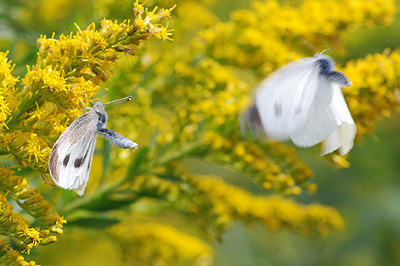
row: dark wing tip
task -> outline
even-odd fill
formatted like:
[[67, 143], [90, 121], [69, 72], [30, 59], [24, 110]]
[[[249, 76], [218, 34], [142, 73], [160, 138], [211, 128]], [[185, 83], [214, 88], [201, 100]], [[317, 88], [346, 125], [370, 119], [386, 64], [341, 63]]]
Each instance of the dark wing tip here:
[[351, 86], [352, 83], [351, 82], [345, 75], [339, 72], [335, 71], [332, 71], [325, 76], [331, 81], [339, 84], [343, 86], [343, 87], [347, 87]]
[[246, 135], [246, 134], [249, 130], [253, 136], [253, 137], [260, 138], [265, 138], [266, 136], [264, 131], [263, 128], [260, 116], [256, 105], [254, 104], [248, 108], [246, 112], [241, 119], [241, 124], [240, 122], [241, 129], [243, 134]]
[[333, 71], [334, 63], [329, 60], [325, 58], [321, 58], [316, 61], [316, 63], [318, 66], [320, 71], [320, 75], [324, 76], [329, 80], [333, 82], [337, 83], [343, 86], [343, 87], [347, 87], [351, 86], [351, 81], [342, 73], [337, 71]]

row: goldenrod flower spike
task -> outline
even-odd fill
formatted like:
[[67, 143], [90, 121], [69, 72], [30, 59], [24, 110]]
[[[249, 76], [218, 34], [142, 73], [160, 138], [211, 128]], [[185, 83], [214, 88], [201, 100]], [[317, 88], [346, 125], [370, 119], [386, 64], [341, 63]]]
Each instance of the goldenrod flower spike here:
[[[81, 114], [81, 98], [88, 105], [87, 94], [90, 98], [111, 76], [111, 68], [121, 53], [134, 55], [139, 44], [147, 40], [151, 37], [169, 41], [171, 33], [162, 23], [170, 17], [171, 12], [174, 8], [149, 11], [136, 1], [132, 24], [128, 19], [119, 23], [103, 19], [98, 30], [94, 23], [83, 29], [76, 25], [77, 31], [66, 35], [62, 34], [57, 38], [54, 32], [49, 39], [44, 34], [37, 39], [38, 53], [36, 64], [32, 66], [27, 66], [27, 74], [21, 78], [13, 76], [14, 65], [7, 58], [8, 52], [0, 54], [0, 151], [2, 155], [8, 156], [14, 160], [11, 164], [14, 169], [30, 168], [46, 178], [49, 153], [54, 142], [70, 123]], [[49, 244], [57, 241], [55, 234], [62, 234], [65, 221], [55, 210], [54, 206], [43, 198], [37, 189], [30, 186], [28, 181], [9, 168], [2, 166], [0, 170], [0, 233], [21, 248], [22, 252], [28, 253], [36, 246]], [[13, 265], [18, 261], [18, 265], [35, 265], [25, 262], [18, 252], [10, 248], [3, 241], [0, 246], [6, 253], [0, 257], [0, 264]], [[15, 211], [9, 200], [15, 202], [30, 218], [36, 222], [38, 227], [32, 227], [27, 219]]]

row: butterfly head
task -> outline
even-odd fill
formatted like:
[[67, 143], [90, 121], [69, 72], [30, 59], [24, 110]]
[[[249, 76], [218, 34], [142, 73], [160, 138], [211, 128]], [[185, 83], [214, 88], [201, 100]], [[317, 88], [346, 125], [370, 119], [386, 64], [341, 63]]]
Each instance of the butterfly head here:
[[94, 103], [92, 107], [92, 109], [96, 111], [97, 112], [103, 112], [104, 114], [105, 110], [105, 107], [104, 109], [105, 104], [100, 100], [95, 102]]

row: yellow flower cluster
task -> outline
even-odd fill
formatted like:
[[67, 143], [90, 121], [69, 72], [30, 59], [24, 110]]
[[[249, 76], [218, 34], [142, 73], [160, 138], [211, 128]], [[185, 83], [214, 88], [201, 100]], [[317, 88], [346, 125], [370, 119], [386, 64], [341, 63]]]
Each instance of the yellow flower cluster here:
[[[248, 223], [261, 223], [269, 230], [280, 230], [285, 229], [297, 232], [301, 234], [308, 234], [312, 233], [325, 234], [343, 227], [343, 221], [340, 215], [335, 209], [315, 204], [305, 206], [295, 203], [295, 201], [276, 196], [272, 197], [255, 196], [244, 190], [228, 184], [213, 176], [192, 176], [181, 170], [169, 174], [167, 179], [149, 175], [136, 177], [133, 183], [132, 189], [142, 196], [156, 200], [161, 200], [173, 203], [171, 209], [186, 212], [186, 219], [196, 221], [196, 225], [207, 234], [218, 238], [221, 233], [229, 228], [232, 222], [237, 221]], [[287, 190], [294, 190], [293, 186]], [[283, 177], [274, 177], [278, 179]]]
[[237, 114], [243, 110], [248, 103], [249, 99], [245, 95], [249, 92], [249, 87], [243, 82], [236, 78], [230, 69], [209, 58], [206, 58], [194, 66], [197, 71], [201, 72], [200, 78], [193, 77], [193, 78], [197, 84], [194, 90], [189, 91], [189, 95], [192, 97], [193, 101], [190, 106], [190, 116], [196, 124], [205, 119], [209, 124], [210, 127], [215, 129], [226, 124], [233, 120], [237, 120]]
[[[134, 4], [135, 21], [136, 29], [140, 33], [147, 35], [149, 34], [153, 37], [157, 39], [166, 40], [173, 40], [169, 36], [172, 34], [170, 30], [168, 30], [168, 22], [166, 27], [162, 25], [158, 23], [161, 21], [169, 18], [172, 10], [176, 7], [176, 5], [169, 9], [161, 9], [160, 12], [156, 12], [159, 7], [155, 7], [152, 11], [150, 11], [137, 1]], [[144, 18], [142, 17], [144, 13]]]
[[15, 86], [17, 80], [11, 73], [14, 67], [11, 63], [7, 58], [8, 52], [4, 53], [0, 51], [0, 89], [0, 105], [0, 121], [1, 125], [7, 128], [5, 122], [7, 118], [10, 114], [15, 105], [15, 90], [14, 86]]
[[272, 143], [255, 143], [232, 138], [228, 139], [210, 130], [204, 136], [206, 144], [210, 146], [213, 152], [207, 157], [212, 161], [222, 164], [249, 175], [251, 179], [255, 181], [265, 189], [273, 189], [284, 194], [292, 194], [297, 195], [301, 193], [301, 185], [303, 185], [310, 191], [311, 188], [315, 189], [313, 185], [306, 183], [312, 176], [312, 171], [305, 165], [301, 162], [292, 149], [278, 142]]
[[215, 4], [215, 0], [202, 0], [194, 1], [191, 0], [187, 1], [179, 1], [178, 7], [176, 11], [176, 15], [181, 19], [174, 21], [174, 25], [178, 26], [181, 32], [187, 30], [193, 32], [193, 28], [197, 28], [199, 27], [206, 28], [213, 27], [219, 22], [217, 17], [214, 13], [210, 12], [211, 11], [203, 6], [211, 6]]
[[[247, 223], [260, 222], [270, 230], [280, 230], [285, 229], [297, 232], [306, 235], [315, 232], [319, 234], [326, 234], [333, 230], [341, 229], [344, 224], [343, 220], [340, 215], [335, 209], [317, 204], [313, 204], [305, 206], [299, 205], [295, 201], [277, 196], [270, 197], [254, 196], [247, 192], [239, 188], [227, 184], [223, 181], [214, 177], [197, 176], [188, 178], [188, 182], [196, 188], [198, 194], [194, 196], [197, 202], [202, 201], [210, 201], [212, 210], [218, 215], [218, 220], [222, 226], [228, 226], [234, 220], [239, 220]], [[206, 212], [203, 209], [201, 213]]]
[[208, 43], [210, 56], [239, 66], [252, 68], [263, 75], [268, 74], [284, 64], [299, 57], [288, 44], [290, 43], [284, 38], [284, 29], [288, 28], [302, 36], [317, 47], [325, 43], [331, 44], [338, 44], [341, 32], [348, 29], [353, 29], [360, 25], [372, 25], [376, 23], [389, 23], [392, 19], [395, 10], [394, 1], [379, 0], [365, 1], [360, 0], [340, 1], [331, 1], [307, 0], [302, 2], [300, 6], [294, 7], [288, 5], [282, 6], [276, 1], [253, 1], [251, 10], [241, 10], [233, 12], [231, 21], [213, 26], [202, 33], [203, 40]]
[[135, 223], [126, 221], [119, 224], [108, 230], [124, 243], [124, 249], [129, 252], [126, 252], [127, 258], [132, 260], [136, 264], [147, 264], [150, 260], [156, 265], [210, 265], [212, 261], [212, 250], [210, 246], [197, 238], [184, 233], [169, 225], [150, 222], [142, 223]]
[[343, 71], [348, 75], [354, 86], [343, 89], [349, 108], [356, 122], [357, 128], [357, 138], [366, 133], [372, 132], [375, 124], [383, 117], [389, 117], [392, 110], [396, 111], [400, 111], [400, 93], [399, 88], [400, 84], [399, 80], [400, 74], [400, 51], [398, 49], [390, 53], [387, 51], [382, 54], [369, 55], [365, 58], [355, 60], [347, 63]]
[[49, 234], [49, 230], [41, 230], [38, 228], [34, 228], [30, 227], [29, 222], [23, 218], [23, 216], [13, 211], [13, 207], [8, 201], [6, 197], [2, 194], [0, 194], [0, 229], [2, 233], [11, 239], [14, 243], [23, 248], [25, 252], [29, 254], [31, 249], [39, 244], [43, 239], [43, 238]]
[[[89, 99], [111, 75], [111, 68], [121, 53], [134, 55], [139, 44], [151, 37], [164, 40], [170, 40], [171, 31], [161, 22], [168, 19], [173, 8], [146, 10], [137, 0], [134, 4], [132, 24], [129, 20], [118, 23], [103, 19], [98, 30], [93, 23], [85, 31], [78, 28], [78, 32], [56, 38], [54, 33], [50, 39], [43, 35], [36, 41], [39, 51], [36, 65], [27, 67], [27, 74], [20, 80], [12, 75], [13, 65], [7, 58], [7, 53], [0, 53], [0, 154], [11, 157], [13, 169], [29, 168], [42, 174], [43, 179], [51, 180], [47, 172], [47, 164], [51, 147], [59, 136], [71, 122], [81, 114], [79, 107], [83, 104], [88, 105]], [[66, 221], [55, 211], [54, 206], [44, 199], [37, 189], [32, 188], [24, 178], [17, 176], [12, 169], [1, 166], [0, 171], [0, 221], [1, 233], [29, 253], [34, 246], [47, 244], [57, 241], [53, 233], [63, 234], [62, 226]], [[13, 201], [41, 227], [30, 227], [29, 221], [15, 210], [9, 201]], [[16, 251], [8, 249], [9, 256], [25, 265]]]
[[[13, 235], [26, 235], [37, 244], [39, 243], [46, 244], [56, 241], [56, 236], [48, 236], [50, 232], [61, 234], [63, 233], [62, 226], [66, 221], [60, 215], [56, 213], [53, 206], [41, 196], [37, 189], [32, 189], [22, 177], [16, 176], [13, 170], [6, 168], [3, 165], [0, 169], [0, 189], [1, 193], [5, 193], [1, 196], [3, 210], [1, 226], [6, 227], [11, 225], [5, 222], [9, 221], [22, 225], [13, 229], [24, 232], [22, 233], [14, 232]], [[39, 230], [35, 228], [30, 228], [28, 222], [23, 217], [18, 214], [13, 212], [12, 206], [8, 204], [8, 201], [4, 194], [11, 198], [23, 209], [33, 217], [40, 224], [49, 229], [50, 230]], [[27, 249], [33, 248], [31, 246], [27, 247], [30, 243], [23, 245]], [[24, 243], [25, 240], [21, 242]]]
[[152, 175], [147, 175], [143, 176], [136, 176], [131, 188], [135, 191], [140, 191], [144, 195], [148, 197], [163, 198], [172, 201], [176, 200], [182, 194], [180, 190], [178, 185], [166, 180], [157, 177]]
[[33, 266], [38, 265], [34, 263], [36, 262], [30, 261], [32, 262], [27, 262], [25, 261], [23, 256], [17, 251], [10, 247], [4, 240], [0, 240], [0, 251], [2, 254], [0, 257], [0, 264], [2, 265], [15, 266]]

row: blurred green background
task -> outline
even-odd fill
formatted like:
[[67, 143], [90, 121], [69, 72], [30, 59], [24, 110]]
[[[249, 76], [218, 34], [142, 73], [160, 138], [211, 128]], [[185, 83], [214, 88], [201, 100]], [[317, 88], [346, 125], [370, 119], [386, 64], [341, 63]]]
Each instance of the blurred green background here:
[[[237, 224], [222, 236], [221, 242], [214, 242], [215, 254], [214, 265], [228, 266], [253, 265], [400, 265], [400, 129], [400, 116], [394, 116], [379, 123], [374, 135], [369, 135], [356, 143], [349, 158], [352, 167], [345, 169], [337, 169], [327, 164], [323, 158], [319, 157], [319, 148], [304, 149], [296, 148], [303, 161], [314, 171], [314, 182], [319, 186], [317, 191], [313, 196], [305, 195], [296, 198], [297, 201], [306, 203], [317, 202], [338, 209], [346, 221], [345, 230], [324, 237], [316, 236], [305, 238], [290, 232], [269, 232], [256, 226], [247, 227]], [[36, 56], [35, 41], [41, 34], [66, 33], [75, 30], [74, 22], [83, 28], [105, 16], [112, 19], [116, 19], [130, 16], [131, 9], [126, 9], [127, 1], [115, 2], [112, 9], [107, 10], [96, 7], [95, 1], [79, 1], [79, 9], [66, 2], [64, 7], [58, 6], [51, 24], [39, 15], [30, 18], [32, 27], [20, 28], [12, 23], [2, 26], [3, 37], [0, 46], [2, 50], [10, 50], [10, 57], [17, 66], [16, 73], [20, 75], [26, 70], [19, 62], [34, 62]], [[42, 247], [26, 258], [42, 265], [125, 265], [121, 252], [113, 243], [93, 229], [77, 228], [66, 223], [64, 235], [58, 238], [58, 243]], [[372, 53], [381, 52], [386, 48], [394, 49], [400, 42], [400, 17], [398, 16], [390, 26], [379, 26], [371, 28], [362, 28], [344, 37], [346, 54], [341, 58], [334, 58], [340, 63]], [[218, 173], [229, 178], [232, 183], [257, 193], [266, 193], [257, 188], [247, 179], [229, 170], [200, 161], [188, 160], [187, 167], [202, 174]], [[222, 0], [214, 2], [211, 8], [223, 21], [228, 19], [231, 11], [249, 6], [249, 1], [235, 1]], [[7, 17], [8, 22], [12, 22], [13, 10], [13, 6], [24, 5], [29, 9], [29, 1], [0, 1], [1, 18]], [[297, 4], [301, 1], [280, 1], [285, 4]]]

